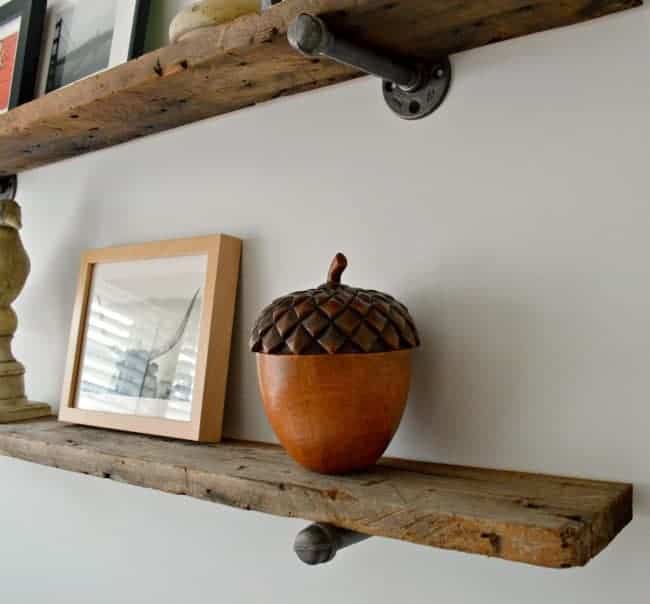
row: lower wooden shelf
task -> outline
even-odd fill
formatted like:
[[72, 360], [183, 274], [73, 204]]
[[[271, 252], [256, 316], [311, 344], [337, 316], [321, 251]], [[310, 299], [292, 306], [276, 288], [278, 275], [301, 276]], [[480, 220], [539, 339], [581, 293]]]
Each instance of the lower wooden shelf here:
[[632, 518], [632, 485], [625, 484], [387, 459], [367, 472], [349, 476], [321, 476], [299, 468], [278, 446], [238, 442], [204, 445], [62, 424], [53, 418], [0, 426], [0, 454], [31, 462], [246, 509], [328, 523], [368, 534], [548, 567], [561, 568], [584, 565], [612, 541]]

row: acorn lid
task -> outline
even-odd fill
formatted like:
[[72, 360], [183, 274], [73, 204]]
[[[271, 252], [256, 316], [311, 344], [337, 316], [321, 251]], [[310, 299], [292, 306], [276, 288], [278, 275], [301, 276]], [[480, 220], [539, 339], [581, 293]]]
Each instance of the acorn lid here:
[[264, 309], [254, 326], [250, 340], [250, 347], [253, 352], [281, 355], [303, 355], [387, 352], [415, 348], [421, 343], [414, 323], [406, 307], [389, 295], [378, 291], [355, 288], [341, 284], [341, 276], [347, 266], [347, 258], [339, 252], [331, 263], [327, 282], [316, 289], [292, 293], [278, 299]]

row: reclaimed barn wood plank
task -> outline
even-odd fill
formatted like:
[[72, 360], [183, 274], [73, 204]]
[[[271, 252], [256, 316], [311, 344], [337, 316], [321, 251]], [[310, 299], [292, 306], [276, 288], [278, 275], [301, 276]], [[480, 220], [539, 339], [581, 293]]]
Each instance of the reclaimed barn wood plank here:
[[632, 485], [626, 484], [388, 459], [369, 471], [347, 476], [327, 476], [311, 473], [294, 464], [278, 446], [240, 442], [205, 445], [62, 424], [52, 419], [0, 426], [0, 454], [44, 465], [250, 510], [329, 523], [368, 534], [554, 568], [584, 565], [615, 538], [632, 517]]
[[175, 45], [169, 46], [50, 94], [0, 116], [0, 176], [12, 174], [250, 106], [283, 96], [329, 85], [363, 75], [356, 70], [325, 60], [305, 58], [290, 48], [285, 38], [288, 25], [301, 11], [320, 15], [327, 20], [332, 30], [370, 47], [409, 59], [448, 54], [552, 28], [577, 23], [642, 4], [640, 0], [426, 0], [287, 0], [261, 15], [248, 15], [221, 26], [205, 29]]

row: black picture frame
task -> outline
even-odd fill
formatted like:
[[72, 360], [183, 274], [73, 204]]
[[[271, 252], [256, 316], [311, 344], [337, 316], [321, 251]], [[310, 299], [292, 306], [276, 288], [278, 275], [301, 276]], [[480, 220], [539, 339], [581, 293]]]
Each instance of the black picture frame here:
[[11, 91], [9, 99], [8, 110], [34, 99], [38, 66], [46, 9], [46, 0], [12, 0], [7, 4], [0, 6], [0, 25], [11, 21], [19, 17], [21, 18]]
[[[88, 2], [84, 5], [85, 0], [63, 1], [59, 3], [53, 2], [46, 2], [47, 6], [45, 13], [42, 37], [43, 37], [40, 67], [37, 71], [35, 96], [41, 97], [105, 70], [139, 57], [144, 53], [147, 37], [151, 0], [129, 0], [129, 8], [130, 20], [122, 19], [116, 20], [113, 24], [113, 44], [115, 40], [115, 30], [119, 27], [121, 32], [120, 61], [112, 63], [95, 71], [89, 71], [65, 82], [55, 80], [56, 62], [60, 61], [57, 37], [61, 34], [56, 31], [66, 9], [72, 9], [83, 8], [92, 12], [94, 3]], [[110, 0], [115, 4], [118, 0]]]
[[131, 44], [129, 54], [129, 60], [140, 57], [144, 52], [150, 14], [151, 0], [138, 0], [136, 11], [132, 27]]

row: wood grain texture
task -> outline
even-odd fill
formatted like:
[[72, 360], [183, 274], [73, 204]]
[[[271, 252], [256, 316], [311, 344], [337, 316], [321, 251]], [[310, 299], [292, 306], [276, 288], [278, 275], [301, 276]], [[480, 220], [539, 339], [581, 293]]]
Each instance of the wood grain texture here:
[[280, 97], [332, 84], [362, 75], [355, 70], [329, 61], [305, 58], [291, 49], [286, 40], [287, 25], [301, 11], [324, 16], [333, 30], [353, 40], [398, 56], [427, 59], [436, 55], [452, 53], [552, 28], [577, 23], [642, 4], [640, 0], [426, 0], [287, 0], [261, 15], [248, 15], [221, 26], [202, 30], [178, 44], [155, 51], [129, 63], [84, 80], [0, 116], [0, 176], [15, 173], [253, 105]]
[[610, 542], [632, 518], [632, 485], [389, 459], [368, 471], [345, 477], [316, 475], [295, 465], [278, 446], [231, 442], [211, 446], [60, 424], [51, 419], [0, 427], [0, 454], [32, 462], [245, 509], [324, 522], [374, 535], [555, 568], [584, 565]]

